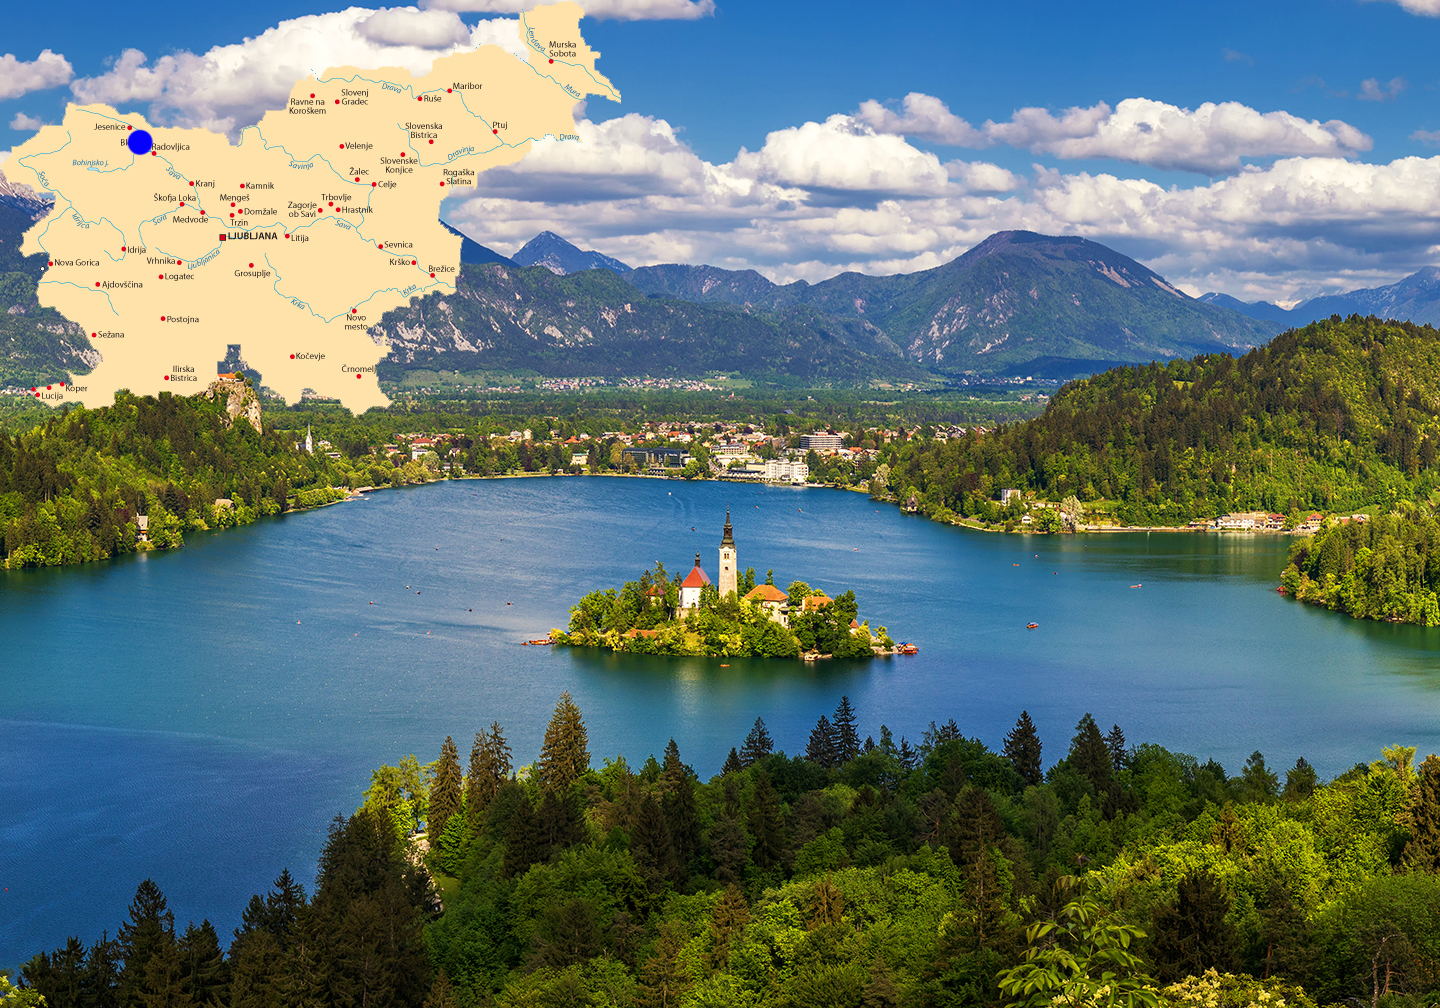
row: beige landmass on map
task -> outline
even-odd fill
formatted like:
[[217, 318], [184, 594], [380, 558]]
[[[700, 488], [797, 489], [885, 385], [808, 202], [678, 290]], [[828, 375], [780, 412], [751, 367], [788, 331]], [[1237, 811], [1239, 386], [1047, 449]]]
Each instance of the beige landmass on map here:
[[[526, 60], [492, 45], [438, 59], [423, 78], [402, 69], [333, 68], [296, 84], [286, 107], [269, 112], [235, 144], [207, 130], [152, 127], [141, 114], [121, 114], [106, 105], [70, 106], [61, 125], [44, 127], [6, 162], [10, 178], [55, 193], [54, 210], [25, 235], [24, 253], [45, 252], [51, 264], [39, 286], [39, 300], [85, 327], [104, 362], [66, 387], [40, 391], [43, 399], [105, 406], [117, 391], [193, 393], [204, 389], [233, 343], [268, 386], [294, 403], [305, 389], [337, 398], [356, 413], [389, 402], [377, 385], [375, 367], [386, 351], [367, 335], [383, 312], [429, 293], [455, 291], [461, 242], [438, 222], [438, 204], [454, 187], [473, 186], [480, 171], [519, 160], [534, 139], [575, 139], [572, 107], [590, 93], [619, 99], [578, 32], [582, 8], [568, 1], [520, 15]], [[151, 132], [155, 150], [137, 157], [126, 146], [132, 129]]]

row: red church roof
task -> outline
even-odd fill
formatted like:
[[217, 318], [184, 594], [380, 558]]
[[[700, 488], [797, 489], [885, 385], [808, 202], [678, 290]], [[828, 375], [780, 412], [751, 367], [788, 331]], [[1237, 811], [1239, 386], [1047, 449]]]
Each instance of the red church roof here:
[[698, 563], [682, 583], [681, 588], [698, 588], [712, 583]]

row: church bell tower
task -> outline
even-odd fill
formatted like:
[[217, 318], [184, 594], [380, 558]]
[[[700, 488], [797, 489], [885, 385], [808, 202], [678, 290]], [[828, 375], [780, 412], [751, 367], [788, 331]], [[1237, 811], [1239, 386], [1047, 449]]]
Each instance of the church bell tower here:
[[737, 552], [734, 540], [728, 506], [726, 520], [724, 527], [722, 541], [719, 548], [719, 570], [717, 588], [722, 599], [727, 593], [737, 592]]

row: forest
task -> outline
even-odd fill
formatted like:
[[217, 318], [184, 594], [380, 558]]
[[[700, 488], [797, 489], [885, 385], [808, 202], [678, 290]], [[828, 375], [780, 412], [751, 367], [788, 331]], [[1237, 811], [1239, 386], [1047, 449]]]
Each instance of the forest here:
[[[885, 626], [872, 633], [867, 622], [858, 622], [858, 605], [853, 591], [845, 591], [832, 600], [803, 581], [793, 581], [785, 592], [788, 615], [784, 623], [774, 618], [758, 603], [745, 598], [757, 586], [754, 568], [747, 569], [737, 580], [738, 591], [722, 597], [713, 584], [703, 586], [696, 610], [679, 610], [681, 577], [670, 575], [659, 561], [620, 589], [597, 590], [584, 596], [572, 609], [568, 632], [553, 632], [552, 639], [561, 644], [653, 654], [797, 658], [806, 653], [841, 658], [873, 658], [876, 648], [894, 648]], [[776, 588], [771, 570], [763, 584]], [[812, 609], [804, 603], [813, 596], [820, 604]]]
[[1328, 523], [1315, 536], [1299, 540], [1290, 548], [1290, 562], [1281, 577], [1281, 588], [1299, 600], [1341, 611], [1356, 617], [1433, 626], [1440, 625], [1440, 524], [1432, 513], [1405, 500], [1395, 511], [1367, 520]]
[[1073, 494], [1087, 509], [1112, 513], [1118, 524], [1177, 525], [1234, 511], [1263, 510], [1290, 515], [1311, 511], [1354, 511], [1368, 505], [1429, 498], [1440, 484], [1436, 466], [1440, 427], [1440, 333], [1428, 326], [1370, 318], [1334, 316], [1285, 333], [1237, 358], [1221, 354], [1115, 369], [1062, 387], [1039, 418], [950, 441], [907, 441], [889, 447], [884, 475], [871, 484], [875, 494], [912, 505], [939, 521], [970, 515], [994, 522], [1001, 512], [995, 498], [1001, 488], [1018, 488], [1057, 503]]
[[953, 720], [929, 724], [914, 741], [882, 725], [865, 728], [847, 697], [817, 723], [795, 756], [784, 753], [759, 717], [708, 781], [686, 764], [675, 741], [634, 769], [620, 755], [594, 766], [582, 711], [562, 693], [534, 761], [519, 765], [498, 723], [476, 732], [465, 766], [453, 737], [426, 766], [413, 756], [375, 771], [361, 808], [332, 822], [311, 892], [283, 870], [269, 891], [252, 897], [230, 937], [205, 921], [180, 928], [160, 889], [145, 880], [114, 936], [76, 937], [24, 964], [18, 995], [57, 1008], [128, 1006], [513, 1006], [878, 1008], [882, 1006], [1121, 1006], [1129, 1008], [1309, 1008], [1365, 1002], [1378, 1008], [1426, 1008], [1440, 991], [1440, 759], [1397, 746], [1325, 783], [1303, 757], [1280, 773], [1257, 751], [1237, 771], [1125, 736], [1086, 713], [1069, 740], [1044, 746], [1027, 712], [996, 748], [964, 735]]

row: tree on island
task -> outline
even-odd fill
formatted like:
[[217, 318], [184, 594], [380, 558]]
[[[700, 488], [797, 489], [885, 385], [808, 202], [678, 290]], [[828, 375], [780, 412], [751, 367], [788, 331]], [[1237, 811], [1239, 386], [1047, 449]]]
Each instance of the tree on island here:
[[1022, 711], [1014, 728], [1005, 738], [1003, 752], [1021, 778], [1027, 786], [1037, 786], [1043, 783], [1042, 763], [1042, 746], [1034, 724], [1027, 711]]
[[537, 776], [543, 789], [549, 791], [566, 790], [590, 768], [590, 755], [588, 749], [588, 735], [579, 710], [569, 692], [565, 691], [561, 695], [545, 733], [543, 746], [537, 764]]

